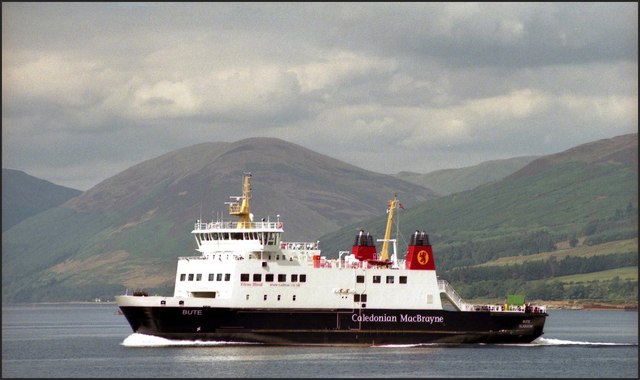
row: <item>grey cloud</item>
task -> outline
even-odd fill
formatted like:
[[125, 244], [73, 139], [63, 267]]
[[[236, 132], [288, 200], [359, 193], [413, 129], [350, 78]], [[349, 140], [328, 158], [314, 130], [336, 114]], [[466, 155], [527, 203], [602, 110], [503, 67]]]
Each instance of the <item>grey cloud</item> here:
[[[586, 142], [637, 130], [637, 3], [3, 3], [3, 166], [23, 170], [63, 185], [84, 184], [82, 190], [136, 163], [168, 151], [204, 141], [230, 141], [257, 136], [279, 137], [368, 169], [390, 173], [406, 170], [424, 172], [513, 156], [553, 153]], [[366, 135], [367, 147], [356, 144]]]

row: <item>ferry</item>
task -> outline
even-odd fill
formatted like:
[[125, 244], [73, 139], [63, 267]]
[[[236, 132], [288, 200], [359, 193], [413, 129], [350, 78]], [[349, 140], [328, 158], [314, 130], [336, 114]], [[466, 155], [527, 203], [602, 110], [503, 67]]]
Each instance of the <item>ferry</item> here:
[[196, 241], [198, 255], [178, 258], [173, 296], [150, 296], [144, 291], [116, 296], [116, 303], [134, 332], [174, 340], [208, 341], [281, 345], [360, 346], [431, 344], [530, 343], [542, 335], [547, 314], [545, 306], [529, 305], [523, 301], [492, 305], [481, 305], [465, 302], [446, 281], [437, 277], [433, 250], [426, 231], [417, 230], [412, 234], [403, 260], [397, 256], [397, 239], [391, 239], [393, 216], [400, 203], [395, 195], [389, 202], [386, 230], [379, 253], [371, 233], [357, 230], [354, 243], [350, 250], [337, 252], [337, 258], [328, 258], [322, 254], [318, 241], [283, 241], [284, 224], [279, 217], [255, 220], [250, 210], [251, 190], [251, 173], [244, 173], [241, 196], [235, 196], [227, 203], [229, 215], [235, 217], [234, 221], [197, 219], [191, 232]]

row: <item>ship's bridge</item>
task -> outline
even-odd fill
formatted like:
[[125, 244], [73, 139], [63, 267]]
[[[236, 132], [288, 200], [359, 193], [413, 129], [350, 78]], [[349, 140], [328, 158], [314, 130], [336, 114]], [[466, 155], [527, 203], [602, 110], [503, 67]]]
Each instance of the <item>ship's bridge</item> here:
[[208, 222], [197, 221], [194, 226], [192, 233], [195, 237], [198, 246], [197, 250], [203, 253], [207, 252], [230, 251], [260, 251], [264, 250], [269, 251], [275, 250], [279, 246], [281, 235], [283, 231], [283, 226], [281, 222], [262, 221], [258, 222], [230, 222], [226, 221]]

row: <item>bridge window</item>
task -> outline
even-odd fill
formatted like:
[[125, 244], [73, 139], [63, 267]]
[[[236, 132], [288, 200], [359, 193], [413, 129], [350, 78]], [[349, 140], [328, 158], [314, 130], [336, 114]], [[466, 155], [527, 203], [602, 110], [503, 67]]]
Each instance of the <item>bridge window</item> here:
[[267, 245], [275, 245], [275, 234], [273, 233], [268, 233], [267, 238]]
[[266, 274], [265, 277], [265, 281], [268, 282], [273, 282], [274, 280], [274, 274]]
[[218, 273], [216, 277], [216, 281], [222, 281], [222, 273]]
[[212, 273], [210, 273], [208, 277], [208, 281], [213, 281], [214, 279], [214, 274]]
[[230, 273], [226, 273], [225, 275], [225, 279], [223, 280], [227, 281], [230, 281]]
[[185, 281], [186, 277], [186, 274], [181, 274], [180, 277], [180, 281]]
[[188, 277], [188, 281], [193, 281], [194, 277], [194, 274], [189, 274]]
[[262, 275], [260, 274], [253, 274], [253, 280], [254, 282], [258, 282], [262, 281]]
[[295, 282], [294, 283], [298, 281], [298, 275], [296, 274], [291, 274], [291, 282]]
[[196, 281], [201, 281], [202, 277], [202, 274], [198, 273], [196, 276]]
[[393, 284], [394, 282], [394, 276], [386, 276], [386, 283], [389, 284]]
[[299, 277], [300, 282], [306, 282], [306, 274], [301, 274]]
[[363, 275], [357, 275], [356, 278], [356, 282], [359, 283], [364, 283], [365, 281], [365, 276]]
[[406, 284], [407, 282], [407, 276], [400, 276], [399, 279], [399, 283], [402, 284]]
[[241, 282], [245, 282], [249, 281], [250, 275], [247, 273], [242, 273], [240, 276], [240, 280]]
[[374, 275], [373, 278], [373, 283], [381, 283], [381, 276], [377, 275]]
[[278, 282], [286, 282], [286, 274], [278, 274]]

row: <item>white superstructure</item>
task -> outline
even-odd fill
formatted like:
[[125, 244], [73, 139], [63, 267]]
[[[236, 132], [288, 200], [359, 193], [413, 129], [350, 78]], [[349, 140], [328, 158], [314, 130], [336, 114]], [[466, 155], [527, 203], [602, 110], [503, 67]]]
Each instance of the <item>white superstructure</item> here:
[[[229, 203], [229, 213], [238, 217], [235, 222], [220, 220], [207, 222], [198, 219], [191, 232], [196, 239], [198, 256], [179, 257], [173, 297], [154, 296], [127, 300], [120, 296], [120, 304], [129, 305], [241, 308], [294, 309], [368, 309], [443, 310], [441, 294], [445, 296], [456, 309], [463, 311], [486, 310], [524, 312], [524, 304], [521, 309], [503, 305], [473, 305], [464, 302], [446, 281], [438, 281], [428, 236], [424, 234], [410, 245], [406, 260], [399, 260], [395, 251], [395, 240], [388, 238], [394, 209], [398, 204], [397, 199], [391, 200], [389, 217], [383, 247], [383, 256], [379, 257], [370, 237], [361, 230], [351, 251], [340, 251], [338, 259], [328, 259], [322, 255], [317, 242], [282, 242], [283, 225], [278, 216], [275, 221], [267, 219], [254, 221], [249, 207], [250, 197], [250, 173], [244, 176], [243, 195]], [[394, 251], [390, 260], [386, 259], [387, 242], [393, 242]]]

